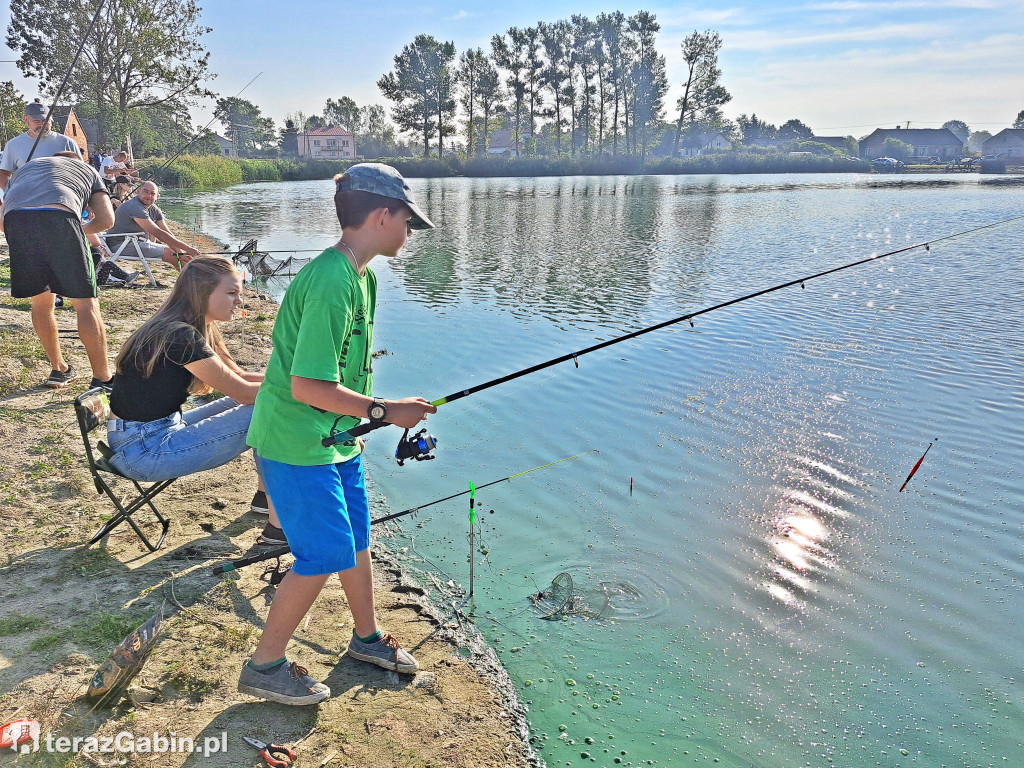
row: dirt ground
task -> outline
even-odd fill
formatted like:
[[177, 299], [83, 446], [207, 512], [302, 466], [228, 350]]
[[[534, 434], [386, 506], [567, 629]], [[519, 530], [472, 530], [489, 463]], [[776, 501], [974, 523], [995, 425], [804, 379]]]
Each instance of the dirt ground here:
[[[7, 764], [59, 766], [258, 766], [261, 759], [241, 740], [244, 735], [295, 746], [298, 767], [335, 768], [528, 766], [538, 762], [527, 745], [524, 712], [502, 668], [462, 616], [439, 616], [379, 544], [375, 542], [376, 590], [381, 624], [415, 654], [422, 668], [415, 677], [401, 676], [345, 657], [351, 621], [340, 584], [330, 582], [289, 646], [289, 656], [331, 687], [332, 698], [315, 707], [289, 707], [260, 701], [236, 691], [238, 672], [258, 638], [274, 594], [259, 563], [227, 575], [212, 575], [213, 566], [261, 549], [254, 542], [266, 519], [248, 512], [256, 474], [248, 453], [223, 468], [178, 480], [157, 498], [157, 505], [172, 522], [163, 547], [150, 554], [126, 524], [92, 547], [85, 544], [115, 507], [96, 492], [88, 473], [72, 402], [88, 383], [88, 361], [76, 335], [73, 309], [56, 310], [65, 353], [84, 376], [62, 391], [42, 387], [50, 368], [32, 331], [28, 300], [10, 298], [6, 244], [0, 239], [0, 693], [0, 724], [27, 717], [41, 721], [43, 735], [106, 738], [127, 731], [135, 740], [155, 734], [228, 748], [208, 756], [184, 753], [94, 752], [84, 740], [69, 751], [20, 754], [0, 749], [0, 768]], [[156, 648], [126, 697], [113, 706], [98, 706], [83, 695], [95, 671], [116, 644], [162, 606], [166, 619]], [[268, 359], [275, 303], [247, 287], [246, 317], [225, 326], [231, 352], [243, 367], [260, 371]], [[101, 306], [112, 356], [135, 327], [161, 304], [168, 287], [101, 288]], [[220, 250], [215, 242], [182, 229], [203, 252]], [[154, 269], [164, 287], [173, 283], [174, 271], [162, 265]], [[138, 514], [148, 533], [157, 530], [151, 514]], [[122, 480], [118, 492], [135, 490]]]

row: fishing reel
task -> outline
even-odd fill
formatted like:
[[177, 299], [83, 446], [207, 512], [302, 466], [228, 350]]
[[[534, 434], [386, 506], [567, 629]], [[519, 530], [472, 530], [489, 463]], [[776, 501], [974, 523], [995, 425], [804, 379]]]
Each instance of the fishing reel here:
[[433, 452], [437, 446], [437, 440], [433, 435], [428, 434], [425, 427], [410, 437], [408, 427], [399, 442], [395, 452], [395, 456], [399, 466], [404, 466], [405, 461], [412, 459], [418, 461], [431, 460], [435, 458]]

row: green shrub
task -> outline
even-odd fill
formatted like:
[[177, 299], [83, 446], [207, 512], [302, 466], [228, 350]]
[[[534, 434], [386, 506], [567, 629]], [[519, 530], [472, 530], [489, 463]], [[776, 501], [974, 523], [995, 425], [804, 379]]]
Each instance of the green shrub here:
[[[717, 152], [689, 158], [648, 158], [644, 160], [632, 155], [563, 156], [557, 157], [486, 155], [469, 158], [453, 154], [442, 157], [404, 157], [378, 158], [371, 161], [391, 164], [407, 178], [545, 176], [580, 175], [788, 173], [793, 172], [865, 172], [870, 169], [865, 162], [848, 159], [832, 148], [824, 154], [825, 145], [810, 145], [808, 151], [820, 150], [824, 153], [811, 156], [791, 156], [788, 152], [762, 148], [747, 148], [739, 152]], [[180, 188], [227, 186], [245, 181], [286, 181], [328, 179], [346, 170], [354, 161], [305, 160], [289, 158], [261, 159], [236, 159], [213, 155], [199, 156], [183, 155], [164, 169], [159, 158], [145, 163], [156, 170], [154, 180], [163, 187]]]

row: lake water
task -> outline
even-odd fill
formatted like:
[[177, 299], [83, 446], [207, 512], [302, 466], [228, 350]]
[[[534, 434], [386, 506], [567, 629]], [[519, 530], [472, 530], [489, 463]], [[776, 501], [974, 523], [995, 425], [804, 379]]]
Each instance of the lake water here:
[[[465, 609], [496, 649], [528, 705], [535, 747], [548, 765], [678, 765], [715, 760], [724, 766], [1018, 766], [1024, 753], [1024, 477], [1020, 468], [1024, 436], [1024, 220], [938, 243], [753, 300], [586, 356], [444, 406], [428, 422], [440, 444], [436, 460], [397, 467], [392, 457], [398, 430], [375, 432], [366, 453], [380, 512], [402, 510], [584, 451], [595, 453], [479, 491], [474, 600]], [[414, 235], [400, 260], [373, 262], [381, 283], [376, 329], [376, 390], [381, 395], [440, 397], [523, 367], [771, 285], [879, 253], [1023, 214], [1020, 177], [773, 176], [411, 180], [438, 230]], [[320, 249], [338, 235], [327, 182], [250, 184], [212, 192], [168, 192], [161, 201], [170, 214], [232, 244], [255, 236], [266, 249]], [[427, 582], [469, 584], [468, 501], [463, 497], [406, 517], [391, 544]], [[528, 598], [569, 573], [578, 602], [596, 614], [547, 621]], [[904, 493], [897, 490], [928, 444], [938, 439]], [[435, 596], [443, 608], [463, 600], [448, 589]]]

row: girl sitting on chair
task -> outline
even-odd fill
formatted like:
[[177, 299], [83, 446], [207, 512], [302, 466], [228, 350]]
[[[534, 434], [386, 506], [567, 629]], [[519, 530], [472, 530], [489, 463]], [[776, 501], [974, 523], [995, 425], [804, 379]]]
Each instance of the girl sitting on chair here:
[[[129, 338], [117, 358], [110, 403], [114, 416], [108, 424], [108, 443], [115, 454], [107, 460], [121, 473], [136, 480], [153, 482], [178, 477], [222, 466], [248, 450], [246, 438], [255, 399], [264, 375], [244, 372], [228, 354], [218, 323], [230, 320], [242, 303], [242, 278], [229, 260], [218, 256], [193, 259], [181, 273], [164, 305]], [[187, 411], [180, 410], [190, 394], [208, 394], [215, 389], [227, 396]], [[276, 523], [261, 480], [251, 510], [271, 514], [271, 523]], [[273, 525], [264, 531], [263, 543], [284, 543], [266, 535]]]

